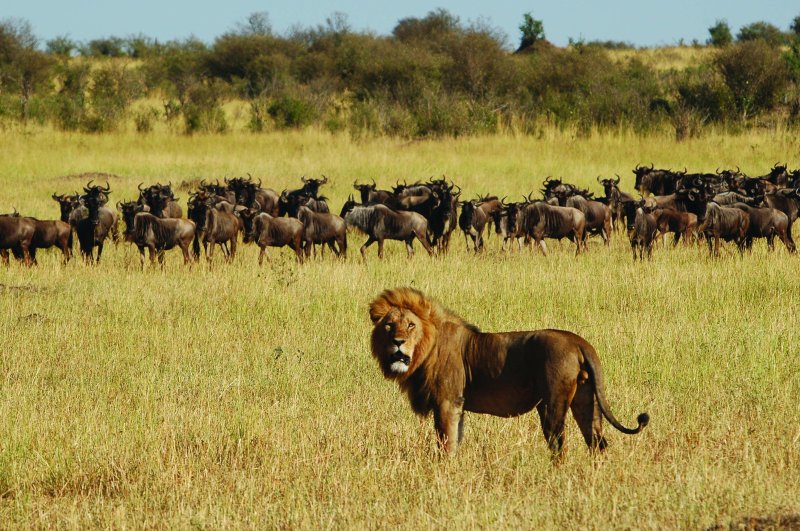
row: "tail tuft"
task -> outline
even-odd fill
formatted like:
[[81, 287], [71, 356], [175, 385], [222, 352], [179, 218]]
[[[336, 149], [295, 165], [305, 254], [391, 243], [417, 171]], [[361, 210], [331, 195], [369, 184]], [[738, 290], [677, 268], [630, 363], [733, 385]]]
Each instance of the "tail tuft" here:
[[641, 413], [637, 418], [637, 422], [640, 430], [647, 426], [649, 424], [650, 418], [648, 413]]

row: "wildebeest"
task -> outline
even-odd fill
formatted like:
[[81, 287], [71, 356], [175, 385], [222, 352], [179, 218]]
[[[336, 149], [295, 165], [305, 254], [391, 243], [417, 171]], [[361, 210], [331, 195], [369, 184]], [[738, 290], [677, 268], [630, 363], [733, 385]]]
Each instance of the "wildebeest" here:
[[656, 220], [654, 216], [645, 210], [644, 202], [637, 203], [633, 225], [630, 239], [634, 262], [637, 258], [642, 261], [646, 253], [648, 258], [652, 258], [652, 247], [656, 236], [657, 226]]
[[612, 227], [615, 228], [618, 222], [626, 225], [626, 217], [625, 203], [632, 203], [636, 201], [631, 195], [621, 191], [618, 186], [621, 179], [618, 174], [615, 179], [601, 179], [598, 175], [597, 179], [598, 183], [602, 185], [604, 190], [604, 194], [612, 215]]
[[[128, 227], [127, 233], [131, 234], [130, 239], [138, 248], [140, 253], [140, 260], [143, 268], [145, 257], [145, 248], [149, 249], [150, 262], [155, 265], [155, 259], [158, 255], [159, 262], [163, 264], [164, 252], [178, 246], [183, 254], [185, 264], [191, 263], [192, 259], [189, 251], [189, 247], [194, 236], [195, 226], [194, 222], [190, 220], [174, 218], [160, 218], [146, 212], [140, 212], [133, 215], [133, 227]], [[130, 223], [130, 218], [126, 218], [126, 223]]]
[[304, 262], [303, 241], [304, 225], [299, 219], [294, 218], [274, 217], [267, 213], [258, 213], [251, 218], [251, 230], [246, 230], [244, 239], [245, 243], [253, 241], [260, 247], [259, 260], [259, 265], [262, 265], [263, 259], [266, 254], [266, 247], [279, 247], [288, 246], [294, 251], [300, 264]]
[[523, 221], [526, 235], [532, 238], [546, 257], [547, 249], [544, 239], [549, 238], [560, 240], [566, 237], [576, 243], [576, 256], [585, 247], [584, 234], [586, 221], [583, 213], [576, 208], [568, 207], [553, 206], [541, 201], [536, 201], [525, 206], [523, 210]]
[[[737, 208], [722, 207], [716, 203], [708, 202], [704, 223], [697, 229], [706, 235], [709, 251], [714, 256], [719, 256], [719, 243], [720, 239], [727, 241], [735, 241], [741, 254], [743, 251], [749, 226], [749, 217], [748, 213]], [[714, 242], [712, 250], [712, 237]]]
[[142, 188], [142, 184], [139, 185], [140, 197], [138, 202], [149, 207], [149, 212], [158, 217], [167, 218], [181, 218], [184, 213], [172, 191], [171, 182], [166, 185], [162, 185], [158, 183], [147, 188]]
[[580, 195], [575, 195], [568, 198], [565, 206], [575, 208], [579, 210], [584, 214], [586, 222], [584, 233], [584, 238], [589, 234], [600, 234], [606, 246], [610, 244], [612, 226], [611, 219], [611, 211], [609, 207], [597, 201], [591, 201], [586, 199]]
[[[213, 258], [215, 244], [221, 245], [223, 253], [228, 261], [232, 260], [235, 256], [238, 235], [242, 228], [242, 221], [234, 214], [229, 212], [223, 211], [208, 205], [204, 227], [203, 240], [204, 245], [207, 245], [207, 258], [210, 263]], [[227, 244], [230, 246], [229, 250], [222, 244]]]
[[730, 206], [736, 207], [748, 213], [749, 219], [749, 223], [745, 245], [748, 250], [752, 250], [752, 243], [754, 238], [766, 238], [769, 250], [774, 250], [774, 238], [777, 236], [784, 244], [789, 252], [795, 252], [794, 244], [790, 242], [787, 235], [789, 224], [787, 215], [781, 211], [771, 208], [755, 208], [749, 205], [742, 203], [736, 203]]
[[526, 236], [521, 217], [522, 208], [529, 202], [525, 201], [521, 203], [506, 203], [495, 222], [500, 229], [500, 234], [503, 239], [503, 249], [505, 249], [508, 241], [516, 242], [518, 250], [522, 250], [522, 245], [521, 240]]
[[413, 240], [417, 239], [430, 256], [432, 253], [432, 249], [427, 240], [428, 222], [423, 216], [415, 212], [395, 211], [382, 204], [377, 204], [366, 206], [353, 206], [350, 211], [344, 214], [344, 218], [347, 224], [356, 228], [368, 236], [368, 240], [360, 248], [362, 258], [366, 259], [366, 249], [374, 243], [378, 243], [378, 257], [383, 259], [383, 252], [384, 240], [388, 239], [401, 241], [405, 242], [409, 259], [413, 254]]
[[45, 249], [56, 246], [62, 253], [65, 265], [71, 257], [72, 253], [71, 245], [72, 239], [71, 235], [72, 229], [69, 224], [59, 220], [41, 220], [30, 217], [29, 218], [35, 224], [35, 232], [30, 247], [30, 254], [32, 262], [36, 265], [36, 251], [39, 249]]
[[310, 257], [314, 244], [327, 244], [336, 256], [346, 259], [347, 243], [347, 225], [343, 218], [333, 214], [315, 212], [305, 206], [298, 206], [296, 216], [304, 225], [303, 238], [306, 257]]
[[732, 205], [735, 203], [744, 203], [752, 206], [755, 201], [752, 197], [733, 191], [729, 191], [713, 195], [712, 201], [722, 206], [727, 206]]
[[386, 190], [378, 190], [374, 179], [372, 179], [372, 184], [359, 184], [354, 180], [353, 187], [359, 192], [362, 204], [380, 203], [384, 203], [389, 199], [393, 192]]
[[798, 217], [800, 210], [800, 188], [795, 189], [782, 189], [764, 194], [764, 201], [767, 206], [778, 210], [787, 215], [788, 219], [787, 238], [791, 243], [791, 247], [795, 249], [792, 233], [792, 227], [794, 222]]
[[677, 244], [682, 236], [686, 244], [697, 230], [697, 216], [692, 213], [677, 210], [670, 208], [666, 209], [656, 209], [651, 213], [655, 219], [659, 238], [671, 232], [674, 236], [673, 241], [673, 246]]
[[112, 230], [116, 230], [117, 217], [114, 211], [104, 206], [111, 191], [107, 182], [105, 188], [89, 183], [84, 189], [85, 194], [80, 197], [82, 206], [75, 209], [69, 214], [69, 221], [77, 236], [81, 252], [85, 260], [94, 261], [93, 250], [97, 246], [97, 254], [96, 261], [100, 262], [105, 240]]
[[32, 265], [32, 259], [30, 249], [36, 230], [35, 224], [30, 218], [26, 218], [14, 215], [0, 215], [0, 255], [5, 263], [8, 264], [8, 250], [10, 250], [28, 266]]
[[667, 169], [655, 169], [653, 164], [649, 167], [637, 165], [632, 171], [635, 175], [635, 182], [634, 187], [642, 196], [646, 197], [651, 194], [656, 195], [668, 195], [675, 192], [677, 188], [676, 182], [686, 173], [677, 172]]
[[235, 178], [229, 180], [225, 179], [229, 189], [234, 192], [234, 199], [233, 203], [245, 206], [248, 208], [258, 207], [259, 211], [267, 213], [273, 216], [278, 216], [280, 209], [279, 205], [280, 197], [275, 190], [268, 188], [263, 188], [260, 179], [257, 184], [252, 181], [252, 177], [248, 176], [248, 178]]
[[476, 201], [466, 201], [462, 202], [462, 210], [457, 223], [464, 234], [467, 249], [469, 249], [468, 237], [472, 239], [474, 250], [476, 253], [482, 250], [484, 245], [483, 238], [483, 232], [488, 219], [486, 213], [476, 205]]

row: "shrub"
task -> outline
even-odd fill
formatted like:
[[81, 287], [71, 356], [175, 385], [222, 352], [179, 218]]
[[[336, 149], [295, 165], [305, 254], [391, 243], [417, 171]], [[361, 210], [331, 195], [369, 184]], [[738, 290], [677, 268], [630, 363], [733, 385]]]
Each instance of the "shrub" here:
[[717, 20], [714, 26], [713, 26], [708, 29], [710, 37], [707, 41], [708, 44], [717, 47], [724, 47], [728, 46], [733, 42], [733, 38], [730, 27], [726, 20]]
[[787, 84], [788, 72], [779, 50], [773, 48], [761, 39], [742, 43], [721, 52], [717, 55], [715, 63], [732, 96], [734, 104], [743, 119], [775, 107]]
[[267, 109], [268, 114], [274, 119], [279, 126], [289, 128], [301, 128], [311, 124], [317, 116], [316, 110], [309, 102], [287, 96], [283, 96], [274, 101]]

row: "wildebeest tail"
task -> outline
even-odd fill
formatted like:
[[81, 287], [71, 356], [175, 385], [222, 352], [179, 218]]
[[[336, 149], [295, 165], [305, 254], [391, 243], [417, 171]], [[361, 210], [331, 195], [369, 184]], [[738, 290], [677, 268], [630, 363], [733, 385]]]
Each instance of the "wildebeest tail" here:
[[591, 379], [594, 384], [594, 389], [598, 404], [603, 415], [609, 422], [612, 425], [621, 432], [627, 434], [636, 434], [642, 431], [649, 423], [649, 415], [645, 412], [639, 414], [637, 418], [638, 427], [633, 429], [628, 428], [621, 424], [613, 414], [605, 396], [604, 383], [604, 379], [600, 365], [599, 359], [593, 349], [582, 349], [588, 370]]

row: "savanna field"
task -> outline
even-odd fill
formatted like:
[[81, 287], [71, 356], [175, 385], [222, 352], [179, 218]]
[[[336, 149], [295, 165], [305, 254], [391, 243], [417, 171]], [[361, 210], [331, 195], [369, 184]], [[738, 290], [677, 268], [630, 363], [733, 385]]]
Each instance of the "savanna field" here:
[[[39, 267], [0, 266], [0, 519], [4, 527], [323, 528], [705, 528], [765, 516], [776, 522], [800, 513], [800, 374], [797, 317], [800, 312], [800, 260], [781, 246], [769, 254], [763, 241], [741, 259], [731, 243], [713, 260], [705, 247], [655, 248], [652, 261], [633, 262], [626, 237], [617, 232], [609, 249], [592, 237], [588, 253], [575, 258], [571, 243], [549, 243], [550, 254], [502, 251], [494, 234], [481, 256], [468, 252], [458, 231], [445, 258], [429, 258], [417, 244], [417, 255], [408, 261], [402, 242], [386, 242], [387, 258], [379, 262], [373, 245], [364, 265], [357, 251], [366, 236], [350, 233], [347, 261], [336, 261], [330, 254], [299, 267], [288, 249], [270, 249], [271, 263], [257, 267], [258, 248], [245, 245], [234, 261], [184, 267], [179, 251], [168, 252], [165, 268], [140, 267], [136, 247], [107, 244], [100, 266], [85, 266], [79, 258], [64, 266], [57, 251], [39, 251]], [[596, 176], [622, 175], [621, 189], [632, 192], [634, 166], [639, 163], [701, 171], [738, 166], [749, 175], [764, 175], [777, 161], [800, 167], [800, 142], [793, 131], [760, 130], [735, 136], [713, 133], [675, 144], [674, 135], [586, 134], [543, 128], [538, 135], [414, 141], [380, 138], [355, 139], [318, 132], [181, 136], [168, 133], [87, 135], [12, 128], [0, 132], [0, 210], [56, 220], [59, 211], [50, 194], [82, 190], [85, 172], [110, 172], [111, 202], [136, 198], [137, 183], [172, 182], [183, 204], [198, 180], [251, 175], [276, 190], [299, 186], [299, 177], [329, 176], [323, 191], [337, 214], [356, 180], [375, 179], [381, 187], [444, 175], [460, 185], [468, 198], [483, 192], [514, 198], [538, 189], [546, 176], [561, 177], [601, 194]], [[419, 288], [486, 331], [562, 328], [578, 333], [595, 346], [603, 363], [608, 398], [618, 419], [630, 426], [640, 411], [650, 412], [651, 424], [638, 436], [626, 436], [605, 424], [610, 447], [602, 458], [591, 458], [572, 419], [567, 422], [567, 459], [553, 468], [535, 413], [509, 420], [467, 413], [464, 444], [452, 460], [438, 453], [431, 419], [417, 419], [395, 384], [385, 381], [369, 352], [368, 303], [384, 288], [407, 285]]]

